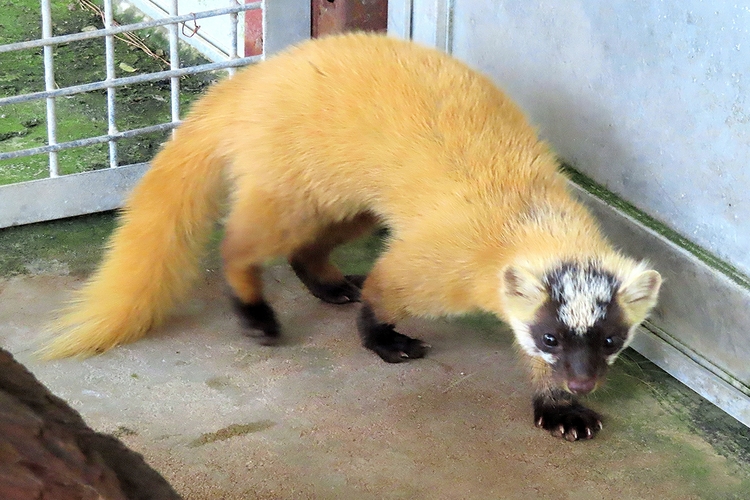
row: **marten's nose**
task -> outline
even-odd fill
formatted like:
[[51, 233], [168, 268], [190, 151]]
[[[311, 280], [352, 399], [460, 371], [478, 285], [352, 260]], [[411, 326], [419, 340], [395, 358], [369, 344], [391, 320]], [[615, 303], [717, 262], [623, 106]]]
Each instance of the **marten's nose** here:
[[575, 378], [577, 379], [572, 379], [567, 382], [567, 386], [570, 392], [579, 395], [590, 393], [592, 391], [593, 391], [596, 385], [596, 378]]

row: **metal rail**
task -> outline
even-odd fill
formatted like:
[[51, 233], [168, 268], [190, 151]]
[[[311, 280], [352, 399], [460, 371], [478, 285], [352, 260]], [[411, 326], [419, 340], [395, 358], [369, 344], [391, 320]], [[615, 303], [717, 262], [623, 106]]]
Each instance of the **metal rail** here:
[[[46, 104], [47, 145], [0, 153], [0, 160], [10, 160], [42, 154], [48, 155], [49, 163], [47, 178], [0, 186], [0, 228], [116, 208], [124, 196], [147, 168], [148, 164], [120, 165], [116, 141], [173, 129], [180, 124], [180, 76], [226, 69], [230, 74], [238, 67], [258, 62], [268, 55], [310, 36], [311, 6], [309, 0], [265, 0], [241, 4], [239, 0], [217, 0], [228, 3], [225, 7], [184, 14], [178, 12], [179, 0], [169, 0], [164, 7], [155, 8], [148, 13], [155, 19], [118, 26], [114, 20], [113, 0], [103, 0], [104, 28], [60, 36], [52, 36], [52, 0], [41, 0], [42, 38], [0, 45], [0, 53], [42, 48], [44, 56], [44, 91], [0, 97], [0, 107], [43, 100]], [[114, 51], [114, 36], [124, 33], [156, 27], [166, 27], [168, 34], [170, 66], [169, 70], [117, 78]], [[171, 121], [123, 131], [119, 129], [115, 99], [117, 89], [124, 86], [160, 80], [170, 80]], [[107, 134], [58, 143], [56, 98], [100, 90], [107, 92]], [[53, 53], [55, 46], [77, 41], [103, 38], [105, 42], [106, 79], [102, 80], [62, 88], [56, 88]], [[178, 49], [181, 27], [186, 23], [218, 16], [226, 17], [231, 38], [228, 48], [214, 50], [216, 59], [212, 62], [189, 67], [180, 67]], [[60, 175], [57, 152], [105, 143], [109, 145], [109, 167], [79, 174]], [[239, 45], [239, 22], [244, 12], [259, 9], [263, 11], [264, 56], [243, 57]]]

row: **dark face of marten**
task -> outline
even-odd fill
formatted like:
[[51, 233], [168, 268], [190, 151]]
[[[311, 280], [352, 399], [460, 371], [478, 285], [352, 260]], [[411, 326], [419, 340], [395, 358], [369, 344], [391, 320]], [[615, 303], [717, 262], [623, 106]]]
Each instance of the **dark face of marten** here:
[[574, 328], [560, 319], [560, 304], [551, 300], [540, 308], [537, 321], [529, 326], [529, 332], [538, 351], [551, 368], [551, 377], [558, 387], [574, 394], [586, 394], [596, 389], [609, 367], [629, 341], [630, 328], [626, 324], [619, 306], [616, 301], [602, 302], [602, 316], [595, 320], [591, 326]]
[[557, 387], [574, 394], [587, 394], [595, 389], [611, 364], [632, 339], [637, 326], [655, 303], [661, 280], [657, 272], [638, 268], [624, 285], [620, 278], [596, 261], [564, 263], [554, 267], [538, 277], [521, 269], [510, 268], [504, 272], [504, 291], [507, 305], [515, 317], [511, 313], [511, 324], [520, 347], [530, 356], [542, 359], [548, 367], [547, 375]]
[[565, 262], [542, 269], [523, 263], [505, 268], [502, 273], [501, 297], [505, 314], [514, 332], [518, 345], [532, 360], [531, 366], [535, 387], [533, 401], [535, 425], [567, 440], [590, 439], [602, 428], [602, 416], [579, 403], [576, 396], [593, 392], [602, 381], [608, 367], [631, 341], [637, 328], [655, 305], [661, 283], [660, 275], [643, 264], [611, 256], [608, 260], [596, 259], [579, 262]]
[[529, 325], [529, 332], [538, 351], [551, 368], [551, 379], [561, 388], [574, 394], [585, 394], [594, 390], [606, 372], [608, 367], [628, 343], [631, 330], [616, 299], [616, 294], [620, 284], [614, 276], [597, 268], [568, 264], [554, 270], [545, 276], [543, 281], [548, 298], [536, 313], [536, 321]]
[[585, 394], [594, 390], [618, 355], [629, 343], [635, 330], [635, 324], [629, 322], [617, 296], [622, 284], [614, 275], [595, 265], [574, 263], [566, 263], [549, 271], [533, 286], [521, 282], [518, 276], [506, 276], [517, 293], [526, 298], [535, 295], [539, 303], [530, 319], [522, 323], [517, 321], [514, 327], [520, 346], [531, 356], [543, 359], [549, 368], [548, 375], [555, 386], [574, 394]]

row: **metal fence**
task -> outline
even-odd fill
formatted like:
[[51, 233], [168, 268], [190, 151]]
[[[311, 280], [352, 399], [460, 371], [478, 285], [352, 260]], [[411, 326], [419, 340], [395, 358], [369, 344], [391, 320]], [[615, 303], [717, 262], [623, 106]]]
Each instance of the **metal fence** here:
[[[0, 186], [0, 228], [117, 208], [124, 196], [147, 168], [147, 162], [123, 165], [118, 160], [118, 141], [172, 129], [180, 123], [180, 77], [224, 69], [231, 73], [234, 68], [257, 62], [268, 54], [308, 37], [310, 32], [310, 0], [265, 0], [242, 4], [235, 0], [214, 0], [214, 9], [179, 14], [178, 0], [170, 0], [168, 12], [161, 18], [119, 26], [114, 20], [114, 0], [103, 0], [103, 27], [61, 36], [53, 36], [51, 0], [41, 0], [42, 37], [38, 39], [20, 41], [0, 46], [0, 53], [43, 48], [44, 91], [0, 97], [0, 115], [7, 106], [26, 102], [45, 100], [47, 137], [45, 146], [0, 152], [0, 161], [46, 154], [48, 158], [48, 174], [46, 178]], [[115, 35], [164, 26], [168, 32], [170, 70], [117, 77], [116, 72], [114, 40]], [[170, 80], [171, 121], [128, 130], [119, 130], [115, 100], [118, 89], [132, 84]], [[58, 142], [57, 99], [82, 93], [106, 90], [107, 134]], [[104, 39], [106, 79], [60, 88], [56, 88], [53, 50], [56, 45], [97, 38]], [[232, 41], [226, 59], [181, 68], [178, 49], [180, 32], [191, 28], [185, 24], [216, 16], [225, 16]], [[74, 174], [61, 175], [58, 152], [97, 144], [108, 144], [108, 168]], [[241, 57], [238, 50], [238, 19], [245, 11], [263, 9], [263, 56]]]

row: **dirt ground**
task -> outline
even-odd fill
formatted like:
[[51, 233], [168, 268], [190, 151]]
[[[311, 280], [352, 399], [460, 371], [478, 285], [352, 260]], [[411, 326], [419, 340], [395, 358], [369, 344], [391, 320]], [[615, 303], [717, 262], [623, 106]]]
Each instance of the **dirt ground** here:
[[558, 439], [532, 426], [530, 388], [507, 331], [499, 322], [481, 316], [452, 321], [409, 321], [400, 329], [433, 345], [428, 358], [398, 365], [388, 365], [361, 347], [354, 326], [356, 305], [336, 306], [321, 303], [305, 292], [286, 264], [273, 266], [266, 274], [270, 301], [278, 309], [287, 341], [278, 347], [261, 347], [242, 335], [226, 299], [220, 273], [209, 269], [190, 300], [162, 329], [143, 340], [91, 359], [41, 363], [32, 357], [46, 323], [82, 278], [69, 276], [65, 262], [37, 263], [34, 273], [0, 279], [0, 342], [54, 392], [68, 401], [95, 430], [113, 433], [142, 455], [187, 499], [584, 499], [750, 499], [748, 430], [709, 405], [702, 413], [693, 407], [704, 407], [699, 398], [635, 354], [618, 362], [607, 386], [590, 399], [590, 404], [606, 416], [604, 429], [594, 441], [571, 443]]

